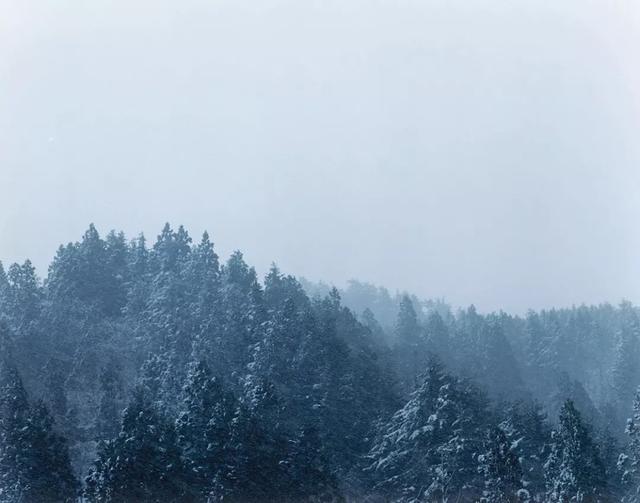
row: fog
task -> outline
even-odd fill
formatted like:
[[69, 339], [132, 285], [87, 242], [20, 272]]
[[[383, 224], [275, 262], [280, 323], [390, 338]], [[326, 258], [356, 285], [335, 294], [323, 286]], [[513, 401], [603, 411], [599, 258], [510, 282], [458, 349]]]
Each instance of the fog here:
[[443, 297], [457, 307], [473, 303], [482, 311], [527, 309], [627, 299], [640, 302], [640, 144], [637, 138], [640, 125], [640, 8], [635, 2], [545, 1], [259, 1], [0, 1], [0, 258], [5, 264], [31, 257], [42, 277], [59, 243], [77, 240], [92, 221], [102, 233], [121, 228], [131, 237], [142, 231], [153, 241], [164, 223], [184, 224], [194, 236], [208, 229], [222, 257], [239, 248], [262, 274], [273, 260], [286, 272], [340, 285], [352, 277], [430, 297]]

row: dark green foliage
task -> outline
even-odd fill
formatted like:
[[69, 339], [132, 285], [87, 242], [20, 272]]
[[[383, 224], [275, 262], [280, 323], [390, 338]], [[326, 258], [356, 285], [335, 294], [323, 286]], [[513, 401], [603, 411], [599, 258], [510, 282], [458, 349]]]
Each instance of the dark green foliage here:
[[91, 502], [117, 502], [128, 501], [156, 503], [167, 502], [189, 501], [190, 488], [187, 482], [186, 471], [182, 461], [174, 427], [168, 419], [163, 416], [145, 396], [143, 390], [136, 390], [132, 401], [123, 413], [120, 432], [116, 438], [101, 443], [98, 450], [98, 458], [86, 481], [85, 497]]
[[115, 437], [118, 432], [121, 412], [120, 405], [120, 396], [122, 393], [122, 385], [118, 371], [119, 369], [116, 361], [111, 360], [103, 369], [100, 375], [100, 386], [102, 394], [99, 407], [98, 416], [96, 422], [96, 438], [107, 440]]
[[214, 481], [221, 481], [227, 471], [228, 461], [227, 451], [232, 425], [232, 421], [237, 404], [234, 397], [223, 389], [219, 379], [213, 377], [208, 367], [203, 361], [191, 367], [184, 391], [184, 396], [180, 414], [177, 420], [178, 441], [186, 462], [190, 491], [198, 501], [206, 501], [214, 489]]
[[484, 477], [483, 501], [490, 503], [509, 503], [518, 501], [520, 495], [524, 495], [522, 476], [522, 469], [518, 458], [514, 452], [512, 446], [504, 432], [499, 427], [492, 427], [488, 430], [483, 453], [478, 458], [480, 472]]
[[215, 501], [253, 502], [274, 501], [282, 494], [286, 492], [289, 482], [286, 471], [286, 454], [278, 448], [278, 442], [260, 425], [259, 420], [245, 407], [241, 405], [237, 408], [231, 423], [231, 433], [226, 444], [226, 465], [223, 471], [217, 479], [217, 485], [214, 489], [212, 494]]
[[505, 336], [503, 328], [498, 319], [490, 318], [488, 322], [483, 324], [480, 335], [479, 353], [476, 357], [480, 364], [480, 373], [478, 380], [489, 392], [492, 397], [501, 400], [513, 400], [522, 398], [526, 395], [519, 368], [512, 351], [511, 345]]
[[[79, 242], [60, 247], [43, 283], [29, 262], [0, 269], [0, 354], [19, 370], [25, 386], [12, 385], [18, 392], [1, 397], [4, 409], [16, 412], [0, 416], [5, 433], [3, 497], [14, 503], [17, 490], [46, 499], [49, 486], [69, 498], [76, 491], [62, 434], [68, 437], [75, 473], [88, 476], [86, 494], [90, 501], [339, 501], [344, 497], [358, 501], [369, 497], [405, 501], [512, 501], [516, 492], [525, 501], [547, 501], [546, 471], [552, 497], [630, 499], [637, 488], [633, 423], [627, 440], [622, 433], [638, 380], [638, 309], [629, 303], [532, 312], [524, 318], [503, 313], [484, 315], [472, 306], [453, 314], [446, 304], [353, 281], [343, 290], [302, 282], [273, 266], [262, 283], [239, 251], [221, 264], [207, 233], [195, 244], [183, 226], [174, 230], [167, 224], [150, 248], [142, 235], [129, 244], [122, 233], [110, 232], [103, 239], [92, 224]], [[546, 414], [555, 419], [565, 399], [571, 397], [580, 416], [564, 411], [552, 442]], [[42, 406], [29, 405], [24, 388], [47, 403], [55, 424]], [[36, 477], [20, 464], [25, 460], [46, 467], [47, 474]], [[616, 466], [618, 451], [625, 492], [620, 494]], [[428, 361], [430, 353], [438, 356], [448, 368]]]
[[102, 239], [92, 223], [79, 243], [60, 248], [51, 267], [47, 282], [48, 296], [58, 304], [65, 304], [75, 299], [106, 316], [116, 316], [124, 305], [126, 293], [124, 289], [123, 276], [125, 271], [126, 249], [123, 235], [111, 234], [107, 242]]
[[613, 386], [616, 396], [620, 403], [626, 406], [632, 402], [634, 393], [640, 384], [640, 365], [637, 364], [640, 360], [640, 322], [638, 315], [633, 306], [628, 303], [621, 304], [622, 317], [618, 334], [618, 345], [615, 356], [615, 362], [612, 370]]
[[5, 305], [6, 313], [12, 321], [12, 325], [17, 332], [22, 333], [26, 333], [33, 329], [33, 325], [39, 314], [41, 309], [41, 300], [42, 294], [36, 274], [35, 269], [28, 259], [22, 265], [14, 264], [11, 265], [6, 276], [5, 291]]
[[324, 447], [316, 429], [312, 427], [307, 427], [301, 432], [290, 448], [292, 452], [288, 460], [289, 480], [288, 500], [299, 502], [311, 502], [320, 501], [330, 503], [343, 501], [343, 497], [340, 492], [337, 478], [332, 474], [330, 463], [326, 456]]
[[439, 357], [445, 363], [453, 361], [452, 349], [451, 345], [452, 343], [448, 329], [442, 317], [437, 311], [432, 311], [428, 317], [426, 323], [426, 331], [427, 343], [429, 352]]
[[75, 501], [79, 486], [71, 468], [67, 447], [63, 438], [54, 432], [53, 421], [45, 405], [41, 402], [31, 406], [19, 375], [10, 365], [0, 362], [0, 501], [8, 503], [22, 502], [27, 503], [53, 503]]
[[51, 359], [48, 363], [45, 369], [45, 387], [47, 395], [47, 401], [53, 415], [58, 418], [65, 418], [68, 412], [68, 404], [64, 384], [66, 376], [65, 365], [60, 360]]
[[419, 375], [422, 373], [427, 360], [427, 349], [426, 340], [418, 321], [417, 315], [412, 302], [408, 296], [404, 296], [400, 303], [395, 331], [396, 344], [395, 345], [395, 352], [396, 366], [398, 373], [401, 387], [405, 393], [409, 393], [417, 386]]
[[3, 263], [0, 260], [0, 306], [1, 312], [5, 313], [8, 308], [9, 282]]
[[538, 402], [520, 401], [506, 407], [503, 413], [504, 417], [499, 426], [511, 444], [511, 450], [517, 455], [522, 471], [522, 479], [528, 493], [533, 496], [542, 494], [545, 490], [544, 464], [549, 454], [551, 434], [551, 429], [546, 420], [546, 416], [542, 410], [542, 406]]
[[484, 431], [489, 420], [486, 401], [479, 391], [468, 383], [449, 375], [436, 360], [429, 364], [423, 381], [404, 407], [396, 412], [386, 425], [382, 427], [369, 455], [372, 461], [369, 468], [379, 490], [390, 497], [411, 501], [446, 501], [450, 499], [467, 501], [481, 496], [484, 485], [483, 479], [478, 473], [475, 456], [481, 449], [485, 439]]
[[628, 445], [625, 451], [619, 455], [617, 466], [621, 479], [623, 496], [622, 500], [626, 503], [636, 503], [640, 502], [640, 387], [633, 402], [633, 415], [628, 419], [625, 431], [628, 437]]
[[574, 501], [597, 501], [606, 499], [606, 469], [601, 458], [597, 445], [593, 441], [591, 434], [583, 422], [579, 413], [571, 400], [567, 400], [560, 411], [558, 428], [553, 432], [552, 441], [552, 449], [545, 465], [547, 484], [547, 496], [549, 501], [565, 502]]

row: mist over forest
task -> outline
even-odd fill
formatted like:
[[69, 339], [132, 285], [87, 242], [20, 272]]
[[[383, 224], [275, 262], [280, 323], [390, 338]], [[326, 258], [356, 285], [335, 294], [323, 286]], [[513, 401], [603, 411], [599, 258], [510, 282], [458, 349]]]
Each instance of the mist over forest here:
[[79, 241], [60, 246], [43, 279], [29, 261], [0, 268], [0, 501], [5, 502], [105, 502], [213, 502], [464, 501], [503, 502], [636, 501], [640, 483], [640, 425], [639, 310], [629, 302], [548, 310], [516, 316], [501, 312], [482, 315], [472, 306], [461, 308], [353, 280], [344, 290], [295, 278], [275, 266], [261, 279], [238, 250], [224, 260], [218, 256], [208, 233], [194, 240], [185, 228], [166, 225], [153, 241], [112, 231], [102, 238], [92, 224]]
[[631, 0], [0, 0], [0, 503], [640, 503], [640, 231], [640, 1]]

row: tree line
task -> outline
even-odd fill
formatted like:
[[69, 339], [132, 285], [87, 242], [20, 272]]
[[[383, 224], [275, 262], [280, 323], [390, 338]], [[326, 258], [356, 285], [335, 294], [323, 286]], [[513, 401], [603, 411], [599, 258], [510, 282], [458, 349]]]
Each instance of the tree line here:
[[640, 502], [640, 329], [638, 309], [630, 303], [530, 312], [524, 317], [503, 313], [479, 314], [473, 306], [454, 312], [442, 300], [428, 301], [354, 281], [343, 291], [297, 279], [273, 266], [262, 281], [237, 251], [222, 264], [206, 232], [196, 244], [182, 226], [175, 230], [167, 224], [150, 247], [142, 235], [130, 241], [121, 233], [111, 232], [102, 238], [92, 224], [79, 242], [61, 246], [42, 281], [29, 261], [0, 269], [0, 503], [85, 501], [92, 502], [345, 502]]

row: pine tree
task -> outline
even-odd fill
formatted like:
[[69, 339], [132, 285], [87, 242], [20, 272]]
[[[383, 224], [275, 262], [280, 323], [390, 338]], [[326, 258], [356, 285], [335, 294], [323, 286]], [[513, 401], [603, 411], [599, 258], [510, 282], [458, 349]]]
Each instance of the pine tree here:
[[618, 457], [618, 469], [620, 473], [624, 491], [623, 503], [640, 503], [640, 388], [638, 388], [633, 404], [633, 415], [628, 420], [625, 432], [628, 437], [628, 442], [627, 449]]
[[33, 325], [40, 313], [41, 309], [42, 290], [34, 267], [30, 261], [26, 260], [22, 265], [12, 264], [9, 268], [7, 276], [8, 282], [8, 292], [6, 292], [6, 312], [11, 320], [14, 330], [19, 334], [26, 334], [33, 330]]
[[520, 398], [525, 394], [518, 364], [515, 359], [510, 343], [506, 338], [503, 330], [498, 320], [493, 317], [489, 317], [488, 322], [482, 324], [480, 331], [480, 354], [476, 355], [476, 361], [479, 361], [481, 369], [478, 378], [484, 387], [492, 397], [503, 400]]
[[451, 351], [452, 353], [451, 340], [448, 331], [448, 329], [441, 316], [437, 311], [432, 311], [427, 318], [426, 331], [429, 351], [439, 357], [445, 363], [452, 361]]
[[197, 501], [206, 501], [214, 489], [214, 480], [223, 480], [228, 460], [228, 444], [230, 440], [232, 422], [236, 406], [236, 402], [232, 394], [224, 390], [219, 379], [212, 375], [206, 363], [200, 362], [191, 366], [184, 389], [184, 396], [177, 424], [178, 439], [187, 466], [191, 491], [196, 497]]
[[633, 399], [633, 395], [636, 389], [640, 384], [640, 368], [637, 363], [640, 359], [640, 321], [636, 311], [632, 305], [626, 302], [620, 306], [621, 322], [621, 327], [618, 334], [618, 344], [616, 350], [616, 359], [612, 371], [612, 377], [614, 390], [616, 397], [624, 410]]
[[138, 238], [132, 241], [129, 247], [127, 263], [127, 280], [125, 283], [127, 291], [127, 302], [125, 308], [125, 312], [131, 317], [138, 316], [145, 310], [148, 300], [150, 287], [149, 274], [149, 252], [146, 246], [146, 240], [143, 234], [140, 234]]
[[68, 410], [68, 402], [64, 385], [65, 379], [65, 370], [63, 362], [54, 359], [50, 359], [45, 369], [45, 387], [47, 394], [47, 400], [52, 414], [59, 420], [66, 417]]
[[74, 502], [78, 491], [78, 484], [73, 473], [65, 440], [53, 431], [53, 421], [45, 405], [40, 402], [34, 406], [29, 406], [28, 397], [17, 371], [6, 363], [0, 363], [0, 502], [13, 503], [17, 502], [34, 503]]
[[214, 250], [213, 244], [210, 240], [208, 233], [204, 232], [200, 243], [193, 248], [189, 261], [186, 267], [186, 282], [190, 286], [188, 309], [193, 322], [195, 332], [194, 340], [200, 343], [207, 332], [215, 326], [220, 308], [220, 270], [218, 257]]
[[417, 318], [417, 315], [412, 302], [408, 295], [404, 295], [400, 303], [396, 327], [396, 335], [398, 342], [406, 346], [415, 347], [419, 344], [420, 336], [420, 329]]
[[285, 462], [286, 454], [277, 449], [277, 444], [266, 429], [261, 427], [258, 418], [252, 415], [247, 407], [240, 405], [236, 409], [232, 422], [231, 434], [229, 438], [225, 470], [216, 478], [214, 488], [210, 496], [213, 501], [253, 502], [276, 501], [286, 490], [289, 485]]
[[172, 395], [176, 387], [176, 379], [174, 375], [172, 364], [164, 354], [160, 355], [156, 354], [147, 359], [143, 364], [141, 369], [140, 386], [144, 391], [146, 399], [152, 402], [159, 408], [165, 408], [169, 406], [168, 401], [176, 395]]
[[528, 311], [526, 318], [524, 348], [525, 361], [528, 373], [532, 378], [543, 383], [542, 389], [549, 383], [549, 378], [552, 372], [556, 370], [555, 358], [553, 354], [553, 349], [551, 345], [551, 339], [554, 334], [545, 327], [543, 317], [534, 311]]
[[244, 369], [251, 359], [253, 346], [257, 341], [260, 328], [264, 322], [263, 295], [255, 270], [247, 265], [240, 252], [234, 252], [221, 271], [221, 287], [220, 314], [214, 326], [217, 330], [208, 332], [208, 340], [207, 353], [216, 355], [216, 371], [235, 384], [239, 381], [238, 369]]
[[386, 347], [385, 333], [383, 329], [377, 320], [372, 310], [366, 308], [362, 313], [360, 318], [363, 325], [370, 331], [373, 341], [380, 347]]
[[398, 372], [402, 388], [406, 393], [410, 393], [415, 387], [419, 376], [423, 370], [427, 358], [426, 349], [417, 317], [413, 304], [409, 296], [406, 295], [401, 298], [395, 332], [396, 338], [396, 346], [395, 348]]
[[0, 262], [0, 313], [5, 313], [8, 311], [9, 295], [9, 281], [4, 267], [1, 260]]
[[105, 240], [105, 261], [106, 259], [105, 283], [102, 287], [101, 297], [103, 298], [106, 312], [113, 315], [120, 314], [121, 310], [125, 307], [127, 300], [127, 289], [125, 284], [125, 280], [128, 264], [128, 251], [125, 236], [123, 232], [110, 231]]
[[601, 414], [582, 383], [571, 378], [565, 371], [558, 376], [556, 385], [557, 389], [552, 393], [548, 393], [547, 404], [550, 414], [559, 415], [562, 408], [565, 404], [567, 399], [571, 400], [574, 406], [578, 411], [585, 422], [592, 425], [599, 426], [603, 424]]
[[377, 489], [391, 498], [398, 498], [402, 501], [445, 501], [454, 500], [468, 501], [481, 496], [484, 484], [478, 473], [475, 454], [479, 452], [484, 441], [485, 427], [489, 418], [485, 400], [480, 392], [466, 382], [447, 374], [437, 360], [433, 360], [429, 365], [423, 381], [404, 407], [396, 412], [387, 424], [383, 426], [369, 455], [373, 463], [368, 469], [374, 478]]
[[70, 244], [65, 248], [61, 248], [47, 280], [47, 288], [57, 301], [68, 302], [72, 300], [76, 300], [88, 309], [106, 316], [113, 316], [118, 315], [124, 303], [124, 297], [125, 293], [122, 282], [123, 266], [118, 267], [118, 263], [124, 261], [124, 249], [120, 250], [121, 258], [116, 258], [118, 254], [117, 250], [119, 246], [124, 247], [124, 242], [117, 244], [118, 237], [112, 233], [111, 249], [108, 250], [107, 242], [102, 239], [94, 225], [90, 224], [80, 243]]
[[269, 380], [279, 386], [289, 387], [295, 384], [295, 369], [291, 364], [302, 341], [304, 330], [300, 322], [300, 316], [296, 309], [294, 301], [290, 298], [286, 298], [280, 306], [271, 310], [269, 318], [262, 326], [260, 332], [261, 336], [253, 347], [253, 354], [250, 366], [251, 371], [261, 377]]
[[99, 445], [98, 457], [86, 481], [85, 497], [89, 502], [112, 503], [126, 501], [134, 501], [144, 503], [182, 502], [191, 501], [186, 477], [173, 425], [145, 398], [142, 389], [138, 389], [128, 407], [124, 411], [119, 435], [115, 438]]
[[[174, 365], [176, 371], [184, 367], [191, 355], [192, 344], [198, 323], [193, 319], [189, 304], [192, 286], [187, 275], [187, 270], [190, 262], [191, 240], [182, 227], [175, 234], [167, 224], [155, 244], [150, 258], [152, 265], [151, 287], [147, 307], [144, 314], [148, 332], [153, 339], [152, 346], [157, 352], [164, 353], [165, 357]], [[180, 383], [183, 376], [177, 376]]]
[[621, 501], [624, 495], [624, 487], [618, 465], [619, 457], [621, 450], [622, 450], [617, 436], [609, 430], [605, 428], [596, 431], [594, 437], [605, 471], [606, 489], [606, 495], [610, 500]]
[[28, 468], [22, 460], [21, 453], [28, 451], [28, 440], [25, 432], [29, 419], [29, 406], [26, 392], [17, 371], [0, 361], [0, 503], [12, 503], [19, 500], [26, 488]]
[[28, 442], [27, 451], [21, 455], [27, 459], [29, 482], [23, 496], [25, 503], [30, 501], [39, 503], [52, 502], [74, 502], [79, 491], [79, 485], [71, 466], [66, 440], [54, 431], [54, 422], [47, 408], [42, 401], [31, 408], [28, 426]]
[[552, 502], [587, 502], [604, 500], [606, 496], [606, 472], [597, 447], [592, 438], [587, 426], [583, 423], [579, 413], [571, 400], [567, 400], [560, 411], [558, 428], [553, 432], [552, 441], [552, 449], [545, 465], [545, 471], [547, 482], [547, 499]]
[[337, 478], [332, 474], [329, 461], [324, 454], [324, 449], [316, 428], [310, 427], [305, 427], [296, 438], [289, 461], [289, 487], [286, 494], [289, 501], [302, 502], [324, 502], [331, 503], [345, 501], [339, 490]]
[[190, 247], [192, 240], [184, 228], [180, 226], [177, 232], [173, 231], [169, 223], [166, 223], [157, 239], [153, 247], [152, 259], [156, 268], [168, 272], [177, 272], [183, 263], [185, 263], [191, 251]]
[[545, 483], [544, 464], [549, 454], [551, 430], [546, 420], [546, 415], [542, 410], [540, 403], [519, 401], [512, 404], [504, 411], [504, 417], [500, 425], [501, 430], [505, 433], [512, 446], [514, 452], [518, 457], [523, 473], [523, 482], [528, 492], [533, 499], [545, 493]]
[[522, 470], [518, 458], [512, 449], [511, 444], [503, 431], [498, 427], [491, 427], [487, 432], [486, 441], [483, 453], [478, 457], [479, 467], [479, 472], [483, 475], [485, 487], [482, 500], [488, 503], [511, 503], [516, 501], [525, 494], [522, 482]]
[[101, 395], [100, 402], [96, 424], [97, 437], [103, 440], [108, 440], [115, 437], [119, 430], [120, 415], [121, 411], [119, 404], [119, 397], [122, 392], [122, 385], [118, 371], [118, 363], [112, 358], [103, 369], [100, 375], [100, 381]]

